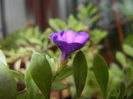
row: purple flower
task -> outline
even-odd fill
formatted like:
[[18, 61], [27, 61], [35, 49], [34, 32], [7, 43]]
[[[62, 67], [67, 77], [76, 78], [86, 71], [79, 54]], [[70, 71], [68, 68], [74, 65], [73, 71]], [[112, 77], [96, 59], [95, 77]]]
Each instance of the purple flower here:
[[81, 48], [82, 47], [83, 47], [87, 40], [89, 36], [87, 33], [83, 32], [75, 33], [74, 31], [70, 30], [65, 30], [67, 31], [62, 31], [59, 33], [52, 33], [49, 37], [55, 44], [56, 42], [56, 45], [60, 48], [62, 52], [62, 56], [63, 60], [67, 58], [71, 53]]

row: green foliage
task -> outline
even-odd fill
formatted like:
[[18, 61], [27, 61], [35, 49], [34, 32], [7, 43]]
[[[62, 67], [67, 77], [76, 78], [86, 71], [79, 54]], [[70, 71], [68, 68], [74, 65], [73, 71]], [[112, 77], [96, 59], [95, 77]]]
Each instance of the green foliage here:
[[128, 55], [132, 57], [133, 57], [133, 48], [130, 46], [126, 44], [124, 44], [123, 47], [124, 52]]
[[67, 28], [67, 26], [65, 22], [59, 19], [53, 19], [55, 20], [51, 19], [49, 20], [49, 24], [55, 31], [59, 32], [63, 30], [66, 30]]
[[133, 42], [131, 42], [133, 38], [133, 34], [128, 35], [126, 38], [125, 36], [124, 43], [129, 45], [133, 47]]
[[77, 16], [80, 20], [86, 23], [86, 24], [90, 26], [96, 22], [99, 18], [98, 14], [97, 16], [98, 9], [96, 7], [95, 8], [93, 4], [90, 4], [86, 7], [82, 6], [78, 6], [80, 7], [78, 8], [79, 12]]
[[96, 44], [98, 44], [103, 38], [107, 36], [107, 31], [102, 31], [98, 29], [93, 29], [95, 30], [90, 31], [91, 37], [90, 38], [92, 41], [93, 42]]
[[36, 84], [33, 80], [30, 73], [29, 69], [28, 68], [25, 74], [25, 79], [26, 87], [27, 91], [26, 89], [25, 99], [38, 99], [36, 98], [41, 99], [45, 99], [44, 95], [43, 95]]
[[67, 85], [60, 82], [53, 82], [52, 85], [52, 90], [60, 91], [67, 88], [69, 87]]
[[129, 1], [123, 1], [123, 4], [121, 5], [121, 9], [128, 17], [133, 18], [132, 9], [133, 11], [133, 5], [132, 7], [133, 1], [131, 0], [127, 0]]
[[107, 92], [107, 88], [109, 77], [108, 67], [104, 60], [101, 56], [97, 55], [96, 55], [94, 59], [93, 70], [98, 83], [102, 91], [104, 99], [106, 99], [107, 95], [106, 97]]
[[50, 28], [46, 29], [46, 31], [44, 31], [44, 33], [41, 32], [38, 27], [33, 27], [35, 28], [29, 28], [21, 29], [15, 32], [8, 36], [2, 41], [0, 41], [1, 48], [4, 52], [5, 55], [9, 57], [7, 59], [7, 63], [8, 63], [12, 64], [17, 61], [18, 58], [23, 57], [24, 59], [25, 60], [30, 57], [30, 54], [31, 56], [33, 50], [38, 50], [36, 51], [42, 52], [47, 50], [49, 46], [51, 47], [51, 44], [50, 46], [49, 43], [49, 39], [48, 37], [50, 33], [54, 33], [53, 32]]
[[85, 31], [83, 30], [89, 29], [90, 26], [93, 26], [91, 25], [98, 21], [99, 17], [97, 14], [98, 10], [98, 9], [91, 4], [90, 3], [87, 7], [83, 6], [79, 6], [78, 10], [79, 12], [76, 17], [78, 18], [76, 18], [72, 15], [70, 15], [67, 22], [66, 23], [63, 21], [59, 19], [51, 19], [49, 20], [49, 24], [54, 31], [59, 32], [62, 30], [65, 30], [70, 29], [75, 31], [76, 32]]
[[133, 80], [133, 74], [132, 70], [133, 72], [133, 66], [132, 68], [133, 64], [131, 56], [132, 57], [133, 57], [132, 54], [132, 47], [126, 43], [126, 44], [123, 45], [123, 50], [125, 54], [121, 53], [123, 52], [118, 52], [116, 53], [116, 57], [117, 61], [121, 64], [122, 68], [122, 76], [121, 80], [122, 84], [121, 82], [120, 85], [118, 89], [119, 89], [118, 95], [118, 99], [125, 99], [125, 97], [127, 97], [126, 99], [128, 99], [128, 95], [130, 97], [131, 94], [129, 93], [131, 93], [133, 88], [128, 86], [131, 86], [133, 83], [132, 84]]
[[[13, 33], [0, 42], [1, 48], [4, 52], [5, 56], [0, 52], [0, 59], [4, 64], [8, 64], [12, 69], [16, 65], [17, 65], [18, 61], [21, 60], [21, 64], [25, 66], [26, 71], [24, 74], [17, 72], [19, 71], [9, 70], [8, 68], [8, 73], [3, 75], [8, 75], [9, 71], [12, 78], [16, 78], [22, 81], [26, 87], [22, 90], [17, 93], [17, 99], [48, 99], [50, 98], [50, 94], [52, 90], [60, 91], [67, 88], [71, 87], [71, 88], [75, 87], [71, 79], [67, 84], [62, 83], [62, 80], [67, 79], [73, 74], [74, 75], [74, 79], [76, 87], [76, 94], [76, 95], [79, 99], [83, 90], [88, 92], [91, 91], [91, 95], [90, 93], [85, 94], [84, 93], [82, 99], [85, 96], [89, 97], [96, 92], [99, 95], [100, 90], [99, 89], [91, 69], [93, 62], [94, 55], [98, 53], [101, 46], [99, 45], [100, 41], [106, 37], [107, 36], [107, 32], [106, 31], [102, 31], [98, 29], [91, 29], [91, 26], [97, 22], [99, 18], [100, 17], [96, 14], [98, 13], [98, 9], [93, 6], [95, 5], [90, 4], [87, 6], [81, 6], [78, 8], [79, 12], [76, 16], [72, 15], [69, 16], [67, 21], [66, 22], [62, 20], [58, 19], [50, 19], [49, 22], [50, 28], [48, 28], [43, 32], [40, 31], [38, 27], [36, 27], [21, 29]], [[58, 62], [58, 57], [60, 53], [52, 42], [50, 42], [48, 37], [50, 33], [57, 32], [59, 32], [63, 30], [67, 30], [69, 29], [73, 30], [76, 32], [84, 31], [90, 34], [90, 40], [87, 41], [86, 46], [81, 50], [84, 52], [78, 52], [75, 57], [73, 62], [73, 55], [70, 59], [66, 65], [60, 68], [60, 64]], [[106, 81], [104, 82], [104, 86], [100, 84], [103, 88], [107, 87], [106, 83], [108, 82]], [[101, 74], [105, 72], [106, 69], [98, 69], [102, 72]], [[31, 56], [33, 50], [34, 50], [38, 51], [36, 52]], [[14, 86], [8, 84], [9, 88]], [[96, 68], [100, 68], [96, 66], [94, 70], [96, 71], [97, 73]], [[103, 63], [103, 60], [98, 61], [102, 61], [98, 63]], [[99, 82], [103, 78], [98, 78], [96, 79], [100, 79]], [[104, 75], [107, 81], [107, 74], [106, 76]], [[85, 82], [87, 87], [84, 88], [85, 84]], [[29, 61], [30, 59], [30, 65], [28, 65]], [[121, 80], [119, 76], [118, 75], [117, 78], [119, 77], [119, 80]], [[6, 55], [7, 59], [4, 59]], [[111, 67], [112, 71], [111, 72], [114, 70]], [[39, 52], [41, 53], [36, 53]], [[67, 86], [70, 85], [72, 86]]]
[[116, 58], [119, 63], [124, 67], [127, 67], [126, 59], [125, 55], [121, 52], [118, 51], [116, 54]]
[[0, 49], [0, 60], [3, 64], [7, 65], [7, 62], [4, 54]]
[[124, 83], [120, 83], [119, 92], [119, 94], [118, 99], [124, 99], [125, 89], [125, 84]]
[[67, 21], [68, 25], [68, 29], [74, 30], [76, 32], [82, 31], [86, 29], [87, 26], [84, 22], [80, 21], [77, 19], [72, 15], [70, 15], [68, 19], [68, 23]]
[[12, 70], [10, 70], [11, 75], [15, 78], [17, 78], [22, 81], [24, 81], [24, 75], [16, 71]]
[[117, 97], [116, 96], [113, 96], [109, 97], [109, 99], [117, 99]]
[[125, 99], [132, 99], [133, 97], [133, 90], [132, 93]]
[[113, 64], [110, 64], [109, 73], [109, 79], [108, 90], [114, 90], [114, 87], [115, 89], [118, 85], [117, 84], [121, 82], [123, 74], [123, 73], [120, 67], [118, 67], [120, 66], [115, 63], [111, 63]]
[[74, 79], [76, 87], [76, 97], [79, 98], [84, 88], [86, 80], [87, 74], [87, 64], [86, 59], [84, 55], [80, 50], [75, 57], [74, 59], [73, 66], [73, 71]]
[[72, 67], [71, 67], [65, 66], [67, 67], [63, 67], [61, 71], [58, 73], [56, 75], [54, 80], [57, 81], [63, 80], [64, 79], [72, 74]]
[[7, 66], [0, 61], [0, 98], [3, 99], [16, 99], [17, 88], [15, 80], [12, 76], [10, 72], [10, 71]]
[[17, 95], [17, 99], [27, 99], [26, 95], [28, 94], [26, 93], [22, 93], [24, 94]]
[[37, 85], [44, 95], [46, 99], [49, 99], [50, 98], [50, 94], [52, 81], [52, 73], [51, 68], [45, 56], [42, 55], [36, 52], [34, 52], [32, 56], [30, 65], [29, 70], [33, 79]]

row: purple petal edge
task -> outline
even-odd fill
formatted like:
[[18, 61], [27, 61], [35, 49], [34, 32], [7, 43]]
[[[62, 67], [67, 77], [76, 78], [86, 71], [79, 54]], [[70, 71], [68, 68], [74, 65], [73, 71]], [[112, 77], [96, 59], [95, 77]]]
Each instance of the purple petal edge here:
[[84, 32], [79, 32], [75, 38], [74, 43], [76, 43], [85, 44], [85, 43], [89, 37], [89, 34], [88, 34]]

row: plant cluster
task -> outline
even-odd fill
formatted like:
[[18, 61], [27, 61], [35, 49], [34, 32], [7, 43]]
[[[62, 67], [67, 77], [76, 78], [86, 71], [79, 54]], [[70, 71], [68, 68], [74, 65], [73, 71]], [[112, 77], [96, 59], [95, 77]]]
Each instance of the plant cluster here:
[[[91, 4], [86, 7], [82, 6], [78, 8], [79, 12], [76, 16], [70, 15], [68, 18], [67, 22], [59, 19], [50, 19], [49, 22], [50, 28], [47, 28], [43, 33], [39, 31], [38, 27], [34, 27], [23, 29], [21, 29], [7, 37], [6, 39], [0, 42], [1, 47], [0, 56], [0, 98], [3, 99], [55, 99], [51, 95], [53, 91], [58, 91], [59, 93], [63, 93], [64, 90], [67, 90], [70, 96], [74, 99], [87, 99], [91, 98], [104, 99], [132, 99], [133, 95], [133, 89], [132, 85], [133, 79], [133, 69], [132, 65], [133, 49], [132, 47], [126, 44], [123, 47], [123, 52], [116, 52], [116, 58], [119, 63], [113, 63], [108, 66], [105, 61], [103, 57], [99, 55], [99, 50], [104, 47], [99, 43], [107, 36], [107, 32], [99, 29], [92, 28], [92, 25], [96, 23], [99, 18], [98, 14], [98, 9]], [[72, 30], [77, 33], [82, 32], [88, 35], [89, 41], [85, 38], [80, 37], [80, 39], [83, 43], [78, 41], [75, 41], [83, 45], [73, 50], [69, 45], [71, 52], [62, 61], [60, 58], [61, 52], [63, 53], [63, 50], [66, 50], [68, 41], [63, 39], [58, 39], [58, 41], [61, 40], [65, 41], [66, 45], [64, 48], [64, 45], [62, 50], [62, 45], [61, 46], [54, 39], [58, 37], [52, 36], [51, 38], [56, 44], [49, 40], [49, 35], [54, 32], [57, 35], [61, 34], [62, 35], [66, 35], [61, 33], [62, 30], [66, 31], [68, 30]], [[25, 87], [21, 90], [17, 89], [17, 85], [20, 81]], [[82, 47], [79, 52], [74, 52], [77, 50]], [[63, 38], [68, 38], [68, 35]], [[60, 97], [63, 97], [62, 94], [60, 94]], [[58, 49], [58, 46], [61, 50], [61, 51]], [[85, 40], [86, 44], [84, 45]], [[75, 34], [73, 35], [79, 35]]]

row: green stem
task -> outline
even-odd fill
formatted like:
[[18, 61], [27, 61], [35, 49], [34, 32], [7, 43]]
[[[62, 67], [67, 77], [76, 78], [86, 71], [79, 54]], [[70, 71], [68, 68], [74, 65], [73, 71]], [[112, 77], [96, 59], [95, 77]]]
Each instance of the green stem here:
[[26, 92], [26, 89], [23, 90], [18, 92], [17, 95], [18, 95], [22, 94]]

